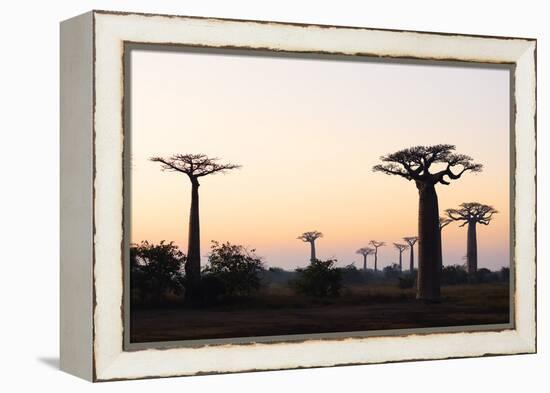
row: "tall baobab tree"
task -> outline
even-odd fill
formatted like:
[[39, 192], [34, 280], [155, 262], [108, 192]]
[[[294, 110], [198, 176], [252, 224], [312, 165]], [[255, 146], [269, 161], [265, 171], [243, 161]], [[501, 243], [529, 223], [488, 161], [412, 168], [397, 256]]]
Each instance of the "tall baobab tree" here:
[[[443, 228], [450, 224], [453, 220], [449, 218], [444, 216], [440, 216], [439, 219], [439, 223], [440, 237], [442, 232]], [[440, 269], [443, 269], [443, 254], [442, 249], [443, 251], [443, 246], [441, 243], [440, 252]], [[442, 238], [441, 241], [442, 243]]]
[[439, 228], [441, 232], [442, 230], [442, 229], [453, 221], [453, 220], [447, 217], [442, 216], [440, 217], [439, 218]]
[[186, 288], [186, 299], [193, 300], [197, 299], [200, 282], [201, 263], [200, 262], [200, 233], [199, 210], [199, 178], [218, 173], [224, 173], [230, 170], [240, 168], [240, 165], [228, 163], [225, 164], [219, 163], [217, 158], [210, 158], [203, 154], [176, 154], [168, 158], [156, 157], [149, 158], [151, 161], [160, 163], [163, 171], [170, 171], [186, 174], [191, 183], [191, 203], [189, 221], [188, 243], [187, 260], [185, 266], [186, 278], [188, 284]]
[[482, 171], [482, 165], [474, 162], [472, 158], [466, 155], [454, 153], [455, 145], [441, 144], [432, 146], [417, 146], [401, 150], [381, 157], [382, 164], [373, 167], [373, 171], [399, 176], [409, 181], [413, 180], [419, 193], [418, 240], [418, 251], [419, 257], [417, 287], [417, 298], [427, 301], [439, 301], [440, 296], [441, 234], [439, 228], [439, 209], [436, 188], [438, 184], [449, 185], [451, 180], [457, 180], [466, 172], [478, 172]]
[[305, 232], [298, 236], [297, 239], [310, 243], [311, 253], [310, 261], [315, 261], [316, 257], [315, 240], [324, 236], [323, 235], [322, 233], [317, 231], [308, 231], [310, 232]]
[[473, 275], [477, 270], [477, 239], [476, 228], [477, 224], [489, 225], [494, 214], [499, 212], [491, 206], [473, 202], [469, 203], [462, 203], [458, 209], [447, 209], [446, 212], [448, 218], [454, 221], [461, 221], [463, 222], [460, 227], [468, 225], [467, 238], [467, 263], [468, 273]]
[[410, 249], [410, 258], [409, 269], [411, 273], [414, 271], [414, 246], [419, 238], [416, 236], [412, 236], [410, 237], [405, 237], [402, 239], [406, 242]]
[[367, 266], [367, 259], [368, 255], [370, 255], [374, 253], [374, 249], [369, 247], [362, 247], [355, 252], [363, 256], [363, 270], [365, 270], [366, 272]]
[[408, 247], [408, 245], [397, 243], [393, 243], [394, 247], [399, 251], [399, 268], [401, 272], [402, 270], [402, 254]]
[[374, 265], [374, 270], [378, 272], [377, 263], [378, 248], [386, 245], [386, 243], [381, 241], [372, 240], [368, 243], [374, 247], [374, 258], [375, 256]]

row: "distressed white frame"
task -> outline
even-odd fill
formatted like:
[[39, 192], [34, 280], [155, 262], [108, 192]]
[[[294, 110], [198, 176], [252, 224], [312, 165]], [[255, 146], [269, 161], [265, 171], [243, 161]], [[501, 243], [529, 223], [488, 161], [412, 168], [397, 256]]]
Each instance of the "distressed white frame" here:
[[[154, 15], [92, 12], [83, 17], [92, 19], [93, 61], [93, 102], [92, 159], [94, 164], [93, 185], [93, 219], [95, 231], [93, 238], [93, 301], [92, 359], [87, 355], [78, 361], [87, 362], [84, 368], [91, 367], [92, 380], [106, 380], [213, 373], [312, 367], [501, 354], [532, 353], [536, 351], [536, 253], [535, 242], [536, 220], [536, 41], [531, 39], [516, 39], [324, 26], [287, 24]], [[250, 345], [230, 344], [192, 348], [149, 349], [124, 352], [123, 347], [123, 321], [121, 312], [123, 289], [122, 241], [123, 237], [123, 54], [124, 42], [171, 44], [194, 46], [252, 48], [285, 51], [449, 60], [514, 64], [516, 182], [515, 187], [515, 221], [514, 255], [515, 261], [514, 328], [500, 331], [445, 333], [399, 336], [314, 340], [297, 343], [258, 343]], [[87, 379], [88, 373], [79, 373]]]

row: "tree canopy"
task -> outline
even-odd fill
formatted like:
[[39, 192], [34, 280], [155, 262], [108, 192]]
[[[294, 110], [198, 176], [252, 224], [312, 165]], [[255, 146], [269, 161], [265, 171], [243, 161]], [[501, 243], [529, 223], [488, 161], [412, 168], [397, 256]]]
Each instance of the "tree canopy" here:
[[150, 161], [162, 163], [162, 170], [179, 172], [187, 174], [190, 178], [197, 178], [216, 173], [224, 173], [229, 170], [241, 168], [240, 165], [228, 163], [223, 164], [218, 162], [219, 158], [210, 158], [203, 154], [175, 154], [168, 158], [158, 157], [151, 157]]
[[[416, 146], [408, 148], [380, 157], [380, 160], [384, 163], [373, 166], [373, 171], [381, 172], [390, 175], [397, 175], [409, 180], [414, 180], [418, 182], [435, 184], [440, 183], [446, 185], [450, 184], [450, 180], [455, 180], [459, 178], [467, 171], [476, 172], [480, 172], [483, 168], [482, 164], [475, 163], [471, 157], [466, 155], [454, 153], [456, 146], [448, 144], [440, 144], [431, 146]], [[434, 172], [429, 171], [434, 164], [447, 164], [444, 168]]]
[[470, 202], [466, 203], [462, 203], [458, 209], [446, 209], [447, 220], [458, 221], [462, 221], [461, 227], [471, 222], [479, 223], [484, 225], [488, 225], [492, 219], [493, 215], [499, 212], [494, 207], [476, 202]]
[[308, 231], [310, 232], [305, 232], [296, 238], [299, 240], [301, 240], [305, 242], [312, 242], [319, 238], [323, 237], [323, 235], [321, 232], [317, 231]]
[[356, 253], [361, 255], [366, 256], [373, 254], [375, 250], [373, 248], [367, 247], [362, 247], [356, 251]]

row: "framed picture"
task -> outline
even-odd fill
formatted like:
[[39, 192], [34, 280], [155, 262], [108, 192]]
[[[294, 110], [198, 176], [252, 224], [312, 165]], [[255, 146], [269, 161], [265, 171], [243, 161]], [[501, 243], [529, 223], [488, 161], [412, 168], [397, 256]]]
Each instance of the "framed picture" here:
[[93, 11], [61, 23], [61, 369], [89, 380], [97, 381], [527, 353], [536, 352], [536, 40], [530, 39], [161, 15]]

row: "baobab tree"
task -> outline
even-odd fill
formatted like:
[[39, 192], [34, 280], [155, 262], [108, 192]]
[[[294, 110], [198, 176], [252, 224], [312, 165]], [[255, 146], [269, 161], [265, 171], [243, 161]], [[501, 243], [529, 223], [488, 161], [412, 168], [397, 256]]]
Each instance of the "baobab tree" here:
[[402, 270], [402, 254], [408, 247], [408, 245], [397, 243], [393, 243], [394, 247], [399, 251], [399, 268], [401, 272]]
[[240, 165], [228, 163], [223, 164], [218, 162], [218, 158], [210, 158], [203, 154], [176, 154], [168, 158], [156, 157], [149, 158], [151, 161], [160, 163], [163, 171], [168, 171], [182, 173], [188, 176], [191, 183], [191, 203], [189, 221], [187, 260], [185, 264], [186, 282], [187, 280], [186, 293], [186, 299], [192, 301], [197, 299], [199, 290], [201, 269], [200, 254], [200, 231], [199, 208], [199, 178], [218, 173], [224, 173], [230, 170], [240, 168]]
[[460, 227], [468, 225], [467, 238], [467, 252], [466, 256], [468, 273], [473, 275], [477, 270], [477, 239], [476, 228], [477, 224], [489, 225], [494, 214], [499, 212], [491, 206], [473, 202], [469, 203], [462, 203], [458, 209], [447, 209], [446, 212], [448, 218], [454, 221], [462, 221]]
[[[443, 228], [450, 224], [450, 223], [454, 221], [449, 218], [444, 216], [440, 216], [439, 219], [439, 223], [440, 237], [442, 232]], [[440, 252], [440, 270], [443, 269], [443, 254], [442, 249], [443, 251], [443, 246], [441, 243]], [[442, 243], [442, 238], [441, 241]]]
[[439, 227], [440, 231], [446, 226], [452, 222], [453, 220], [447, 217], [441, 216], [439, 218]]
[[413, 180], [419, 193], [418, 238], [418, 251], [419, 257], [417, 287], [417, 298], [427, 301], [439, 301], [440, 295], [441, 235], [439, 228], [439, 209], [436, 188], [438, 184], [449, 185], [451, 180], [458, 180], [465, 172], [478, 172], [482, 171], [482, 165], [474, 162], [472, 158], [466, 155], [454, 153], [455, 145], [441, 144], [432, 146], [417, 146], [401, 150], [381, 157], [382, 164], [373, 167], [373, 171], [391, 175], [399, 176], [409, 181]]
[[377, 266], [377, 260], [378, 248], [386, 245], [386, 243], [381, 241], [372, 240], [368, 243], [374, 247], [374, 255], [375, 259], [374, 264], [374, 270], [377, 271], [378, 271]]
[[298, 236], [297, 239], [310, 243], [311, 253], [310, 261], [315, 261], [316, 257], [315, 240], [324, 236], [323, 235], [322, 233], [317, 231], [308, 231], [310, 232], [305, 232]]
[[410, 237], [404, 237], [403, 239], [408, 245], [410, 249], [410, 258], [409, 269], [411, 273], [414, 271], [414, 246], [419, 238], [416, 236], [412, 236]]
[[366, 272], [367, 266], [367, 259], [368, 255], [370, 255], [374, 253], [374, 249], [369, 247], [362, 247], [355, 252], [363, 256], [363, 270], [365, 270]]

